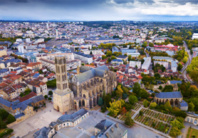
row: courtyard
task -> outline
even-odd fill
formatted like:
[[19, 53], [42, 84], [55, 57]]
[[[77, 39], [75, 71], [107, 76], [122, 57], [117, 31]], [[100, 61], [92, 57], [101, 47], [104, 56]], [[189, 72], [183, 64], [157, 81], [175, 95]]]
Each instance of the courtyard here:
[[17, 137], [17, 136], [21, 137], [28, 134], [28, 133], [32, 133], [31, 132], [41, 128], [45, 126], [48, 126], [52, 121], [56, 121], [62, 114], [58, 112], [53, 109], [53, 104], [48, 102], [46, 104], [46, 108], [43, 108], [45, 109], [39, 111], [33, 116], [15, 125], [11, 127], [14, 131], [14, 136]]
[[[108, 119], [115, 123], [117, 123], [106, 116], [106, 115], [97, 111], [91, 111], [90, 116], [79, 124], [77, 126], [68, 128], [64, 128], [58, 131], [54, 138], [89, 138], [92, 136], [94, 136], [94, 128], [96, 124], [100, 122], [100, 121], [104, 119]], [[124, 127], [127, 129], [128, 133], [128, 138], [145, 138], [149, 136], [150, 138], [154, 138], [158, 137], [159, 138], [164, 138], [160, 135], [155, 133], [154, 132], [147, 129], [137, 124], [135, 124], [134, 127], [130, 128]]]

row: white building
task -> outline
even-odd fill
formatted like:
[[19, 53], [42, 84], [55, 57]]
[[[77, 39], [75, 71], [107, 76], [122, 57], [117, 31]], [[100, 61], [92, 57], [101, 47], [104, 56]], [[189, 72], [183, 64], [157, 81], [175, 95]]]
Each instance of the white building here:
[[139, 61], [130, 61], [129, 63], [129, 67], [131, 67], [135, 68], [137, 66], [138, 69], [142, 68], [141, 67], [141, 62]]
[[193, 39], [198, 39], [198, 33], [193, 33], [192, 38]]
[[176, 61], [172, 61], [171, 64], [171, 69], [173, 72], [177, 72], [177, 69], [178, 65]]
[[154, 61], [154, 65], [159, 64], [159, 65], [163, 65], [167, 70], [169, 66], [169, 62], [165, 61]]
[[151, 57], [148, 57], [144, 58], [144, 63], [142, 65], [142, 69], [148, 70], [151, 63]]
[[74, 58], [77, 59], [81, 60], [82, 62], [87, 63], [89, 64], [93, 62], [93, 59], [91, 55], [86, 54], [78, 52], [74, 52]]
[[17, 49], [18, 47], [18, 52], [23, 53], [25, 53], [24, 46], [25, 45], [22, 44], [18, 45]]

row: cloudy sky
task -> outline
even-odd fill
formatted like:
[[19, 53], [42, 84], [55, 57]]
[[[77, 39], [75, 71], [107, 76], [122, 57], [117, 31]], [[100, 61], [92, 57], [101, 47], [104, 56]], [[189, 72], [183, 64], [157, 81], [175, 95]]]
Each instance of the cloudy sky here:
[[198, 21], [198, 0], [0, 0], [0, 20], [55, 20], [76, 21], [80, 20], [85, 21], [85, 20], [89, 21], [102, 20], [125, 20], [148, 21]]

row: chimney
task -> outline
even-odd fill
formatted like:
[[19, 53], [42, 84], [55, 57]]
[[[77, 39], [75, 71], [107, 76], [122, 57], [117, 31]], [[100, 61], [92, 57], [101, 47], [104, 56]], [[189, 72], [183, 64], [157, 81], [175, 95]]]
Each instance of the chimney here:
[[77, 66], [77, 74], [80, 74], [80, 68], [81, 67]]
[[113, 126], [111, 129], [112, 133], [114, 130]]
[[118, 123], [115, 124], [116, 128], [120, 128], [119, 127]]
[[106, 137], [109, 138], [110, 137], [108, 133], [106, 133]]

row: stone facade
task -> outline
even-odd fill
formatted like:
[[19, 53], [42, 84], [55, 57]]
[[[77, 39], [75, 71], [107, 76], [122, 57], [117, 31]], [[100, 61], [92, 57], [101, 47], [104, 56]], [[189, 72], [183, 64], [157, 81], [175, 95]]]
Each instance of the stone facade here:
[[73, 109], [73, 102], [74, 96], [72, 91], [70, 90], [68, 81], [67, 76], [66, 62], [66, 58], [63, 56], [59, 56], [55, 58], [56, 74], [56, 81], [57, 87], [56, 91], [53, 94], [53, 105], [56, 110], [61, 112], [62, 113], [67, 112], [69, 110]]
[[103, 92], [110, 93], [116, 88], [117, 84], [116, 78], [116, 74], [113, 72], [109, 71], [109, 69], [105, 66], [101, 66], [97, 68], [81, 67], [83, 68], [77, 70], [77, 75], [73, 75], [67, 79], [66, 61], [64, 57], [56, 57], [55, 60], [56, 67], [57, 89], [54, 93], [54, 108], [59, 111], [63, 113], [67, 111], [72, 109], [79, 110], [80, 108], [84, 108], [89, 109], [97, 105], [99, 98], [102, 97]]

